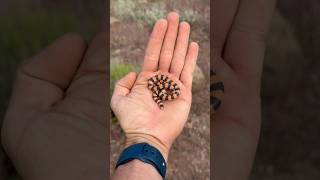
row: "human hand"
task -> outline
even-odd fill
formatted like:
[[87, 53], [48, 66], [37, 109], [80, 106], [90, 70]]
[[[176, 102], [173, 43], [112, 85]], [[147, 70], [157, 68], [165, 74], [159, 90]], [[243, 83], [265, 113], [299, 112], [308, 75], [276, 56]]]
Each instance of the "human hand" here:
[[218, 0], [214, 2], [213, 19], [213, 51], [214, 58], [211, 64], [216, 73], [224, 83], [225, 89], [225, 96], [220, 109], [214, 114], [213, 125], [213, 135], [214, 143], [210, 146], [213, 150], [213, 179], [233, 180], [248, 179], [255, 154], [259, 136], [261, 116], [260, 111], [260, 85], [265, 47], [265, 40], [273, 10], [275, 6], [275, 0], [261, 0], [257, 1], [247, 0], [238, 1], [230, 0]]
[[[146, 50], [142, 72], [137, 75], [134, 73], [130, 73], [118, 81], [115, 87], [111, 102], [111, 107], [117, 117], [126, 136], [126, 146], [142, 142], [146, 142], [158, 148], [167, 161], [170, 148], [174, 140], [181, 132], [187, 120], [192, 100], [191, 88], [192, 84], [192, 74], [195, 67], [198, 53], [198, 47], [197, 43], [193, 42], [189, 44], [189, 38], [190, 28], [189, 24], [185, 22], [179, 23], [179, 18], [177, 13], [169, 13], [166, 21], [163, 19], [157, 21], [155, 25]], [[157, 104], [153, 101], [151, 92], [147, 87], [147, 82], [149, 78], [159, 73], [164, 74], [177, 83], [181, 90], [180, 96], [176, 99], [172, 101], [164, 103], [164, 110], [160, 110]]]
[[44, 50], [33, 57], [25, 61], [19, 68], [10, 101], [2, 127], [2, 142], [6, 152], [9, 156], [20, 176], [24, 179], [40, 180], [45, 179], [90, 179], [102, 179], [106, 178], [107, 156], [106, 124], [107, 95], [108, 69], [106, 49], [107, 45], [107, 33], [105, 29], [94, 38], [87, 49], [87, 43], [79, 35], [69, 34], [60, 38]]

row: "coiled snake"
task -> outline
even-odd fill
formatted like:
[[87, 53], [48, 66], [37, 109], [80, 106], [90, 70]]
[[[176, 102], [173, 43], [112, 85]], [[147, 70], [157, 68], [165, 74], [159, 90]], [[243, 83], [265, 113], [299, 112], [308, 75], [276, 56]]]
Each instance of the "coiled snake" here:
[[175, 99], [181, 94], [180, 89], [177, 83], [173, 82], [168, 76], [164, 75], [159, 75], [159, 74], [152, 77], [148, 80], [148, 90], [149, 88], [152, 92], [152, 96], [153, 100], [157, 103], [160, 109], [163, 110], [164, 108], [163, 100], [164, 101], [170, 101]]
[[[170, 79], [165, 75], [155, 75], [148, 80], [148, 87], [152, 92], [152, 96], [153, 100], [157, 103], [160, 109], [163, 110], [164, 106], [163, 101], [170, 101], [175, 99], [181, 94], [180, 89], [177, 84]], [[216, 73], [212, 71], [210, 71], [210, 99], [211, 113], [215, 113], [221, 105], [223, 97], [224, 97], [224, 87], [223, 82], [218, 80]]]

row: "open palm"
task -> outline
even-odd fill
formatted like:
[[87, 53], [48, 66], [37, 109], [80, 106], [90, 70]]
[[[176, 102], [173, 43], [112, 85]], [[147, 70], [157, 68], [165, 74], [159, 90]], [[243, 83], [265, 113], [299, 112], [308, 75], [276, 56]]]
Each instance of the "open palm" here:
[[265, 46], [265, 37], [267, 34], [269, 24], [275, 4], [275, 0], [261, 0], [257, 1], [249, 0], [236, 1], [232, 0], [218, 0], [214, 2], [213, 18], [213, 34], [214, 42], [213, 51], [214, 57], [212, 65], [214, 70], [224, 83], [225, 89], [225, 97], [222, 103], [221, 109], [214, 115], [213, 124], [213, 136], [214, 142], [211, 147], [213, 150], [213, 179], [236, 180], [244, 180], [249, 178], [251, 167], [254, 160], [257, 145], [259, 137], [261, 116], [260, 111], [260, 84]]
[[[159, 148], [166, 158], [173, 141], [181, 132], [186, 121], [190, 110], [192, 98], [191, 94], [192, 78], [192, 74], [196, 63], [198, 52], [198, 45], [195, 43], [189, 43], [189, 39], [190, 27], [188, 23], [183, 22], [179, 24], [179, 16], [175, 13], [169, 13], [167, 20], [161, 19], [155, 25], [146, 50], [143, 67], [143, 71], [138, 74], [132, 72], [127, 75], [117, 82], [111, 102], [111, 107], [118, 118], [121, 126], [127, 136], [126, 145], [141, 142], [147, 142]], [[164, 74], [177, 83], [181, 90], [181, 94], [177, 99], [170, 101], [164, 103], [165, 107], [162, 111], [152, 98], [152, 93], [147, 87], [147, 83], [148, 79], [157, 74]]]

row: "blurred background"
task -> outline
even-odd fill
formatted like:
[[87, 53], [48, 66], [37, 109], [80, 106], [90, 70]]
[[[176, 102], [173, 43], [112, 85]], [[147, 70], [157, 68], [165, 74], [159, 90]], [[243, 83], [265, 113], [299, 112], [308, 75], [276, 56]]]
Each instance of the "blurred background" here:
[[[199, 179], [204, 180], [210, 178], [210, 130], [209, 83], [210, 53], [210, 42], [209, 38], [210, 32], [210, 0], [115, 0], [111, 0], [111, 7], [110, 20], [111, 24], [110, 31], [110, 56], [111, 88], [113, 88], [116, 81], [132, 70], [139, 72], [143, 62], [144, 52], [146, 46], [155, 21], [161, 18], [166, 18], [167, 13], [171, 11], [175, 11], [179, 13], [181, 20], [189, 22], [191, 26], [191, 40], [199, 43], [200, 49], [198, 64], [195, 72], [193, 88], [193, 103], [188, 121], [182, 133], [175, 142], [170, 153], [167, 175], [167, 179], [183, 180], [192, 179]], [[112, 118], [110, 124], [110, 137], [111, 151], [110, 174], [113, 174], [115, 163], [123, 147], [124, 139], [124, 135], [116, 118]], [[193, 154], [191, 156], [186, 154]]]
[[[15, 72], [18, 64], [23, 60], [33, 55], [37, 52], [44, 48], [53, 41], [62, 35], [69, 32], [78, 32], [88, 40], [94, 35], [102, 20], [103, 9], [105, 0], [70, 0], [66, 1], [62, 0], [0, 0], [0, 127], [5, 113], [10, 95], [13, 82], [15, 78]], [[9, 159], [7, 158], [0, 145], [0, 180], [20, 180]]]
[[320, 174], [320, 94], [320, 5], [320, 1], [316, 0], [301, 1], [299, 0], [278, 0], [278, 5], [272, 23], [268, 41], [262, 85], [262, 111], [263, 115], [261, 137], [251, 180], [320, 180]]
[[[320, 180], [320, 111], [320, 84], [320, 1], [316, 0], [301, 1], [297, 0], [278, 0], [278, 6], [275, 12], [268, 41], [262, 87], [262, 106], [263, 116], [261, 137], [251, 179], [256, 180]], [[6, 110], [17, 65], [22, 60], [33, 55], [58, 37], [67, 32], [74, 31], [78, 32], [88, 39], [92, 37], [101, 20], [104, 0], [67, 0], [0, 0], [0, 125]], [[206, 59], [209, 55], [207, 49], [203, 48], [207, 46], [208, 22], [208, 0], [198, 1], [169, 1], [163, 5], [155, 5], [160, 2], [156, 0], [138, 0], [134, 3], [142, 3], [145, 10], [134, 14], [121, 15], [111, 8], [111, 31], [114, 35], [111, 39], [111, 58], [116, 59], [111, 74], [111, 83], [128, 71], [137, 67], [124, 63], [129, 60], [135, 61], [139, 64], [143, 56], [143, 51], [151, 26], [156, 18], [163, 15], [164, 11], [175, 9], [184, 13], [183, 17], [190, 21], [195, 33], [192, 38], [203, 43], [201, 53], [201, 61], [198, 68], [200, 82], [208, 78], [208, 63]], [[208, 156], [209, 150], [204, 147], [202, 152], [197, 151], [199, 146], [207, 147], [208, 140], [209, 122], [203, 121], [205, 114], [197, 114], [197, 110], [205, 101], [209, 94], [202, 94], [196, 87], [194, 90], [201, 98], [195, 100], [194, 114], [188, 123], [184, 132], [175, 145], [170, 164], [169, 179], [206, 179], [209, 172]], [[0, 149], [0, 179], [16, 180], [20, 179], [4, 152]], [[112, 158], [116, 157], [117, 143], [121, 142], [121, 132], [114, 121], [110, 137], [119, 141], [111, 141], [113, 148]], [[190, 152], [195, 156], [201, 157], [199, 162], [192, 162], [192, 166], [187, 166], [191, 161], [181, 152], [186, 150]], [[149, 14], [148, 18], [139, 16], [140, 12]], [[183, 11], [186, 6], [192, 9], [185, 12]], [[125, 51], [117, 50], [127, 46]], [[122, 6], [117, 6], [112, 5], [114, 9]], [[128, 4], [131, 9], [133, 4]]]

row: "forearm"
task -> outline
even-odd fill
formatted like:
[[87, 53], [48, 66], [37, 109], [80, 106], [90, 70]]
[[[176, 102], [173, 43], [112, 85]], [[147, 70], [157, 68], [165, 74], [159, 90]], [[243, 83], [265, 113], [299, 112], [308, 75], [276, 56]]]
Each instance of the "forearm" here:
[[125, 164], [121, 165], [116, 169], [115, 174], [113, 178], [113, 180], [128, 180], [126, 179], [135, 180], [151, 180], [149, 179], [156, 180], [162, 180], [162, 178], [161, 176], [155, 168], [151, 165], [147, 163], [145, 163], [139, 160], [133, 160]]

